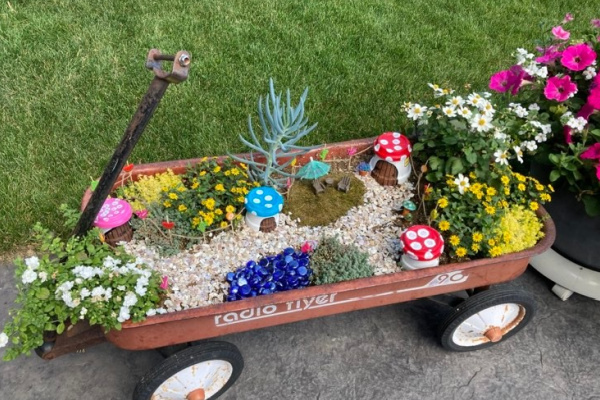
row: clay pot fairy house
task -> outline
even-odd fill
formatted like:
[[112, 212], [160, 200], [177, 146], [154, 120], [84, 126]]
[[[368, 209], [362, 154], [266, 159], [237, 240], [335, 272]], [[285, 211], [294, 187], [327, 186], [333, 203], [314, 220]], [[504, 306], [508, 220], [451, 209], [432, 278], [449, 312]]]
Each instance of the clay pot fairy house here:
[[248, 194], [245, 199], [246, 214], [245, 219], [247, 225], [256, 231], [269, 232], [274, 230], [277, 226], [279, 218], [279, 214], [283, 207], [283, 197], [273, 187], [263, 186], [252, 189]]
[[119, 241], [129, 242], [133, 236], [133, 230], [129, 222], [132, 216], [132, 207], [127, 201], [116, 198], [108, 198], [104, 203], [94, 221], [94, 226], [98, 227], [104, 234], [104, 238], [107, 243], [112, 246], [116, 246]]
[[374, 145], [375, 156], [370, 160], [371, 174], [374, 179], [382, 185], [398, 185], [407, 181], [411, 171], [410, 160], [411, 146], [409, 140], [403, 135], [397, 132], [387, 132], [382, 134], [375, 140]]
[[402, 265], [404, 269], [411, 270], [435, 266], [439, 265], [439, 258], [444, 249], [444, 242], [442, 237], [438, 231], [426, 225], [414, 225], [405, 230], [400, 236], [400, 240], [403, 253], [401, 260]]

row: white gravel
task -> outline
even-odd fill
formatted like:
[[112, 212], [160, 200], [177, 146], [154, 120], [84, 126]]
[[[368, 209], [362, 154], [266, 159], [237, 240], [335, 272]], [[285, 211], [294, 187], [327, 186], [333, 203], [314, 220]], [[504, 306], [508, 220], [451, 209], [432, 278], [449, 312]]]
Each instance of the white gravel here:
[[133, 241], [124, 245], [128, 253], [143, 258], [147, 264], [169, 278], [170, 292], [164, 307], [170, 312], [190, 308], [194, 308], [222, 302], [229, 286], [225, 279], [226, 273], [236, 269], [251, 259], [257, 260], [265, 255], [278, 253], [287, 247], [298, 247], [308, 240], [317, 240], [322, 236], [338, 236], [343, 244], [356, 244], [361, 250], [369, 253], [369, 261], [375, 268], [375, 274], [380, 275], [399, 271], [399, 236], [402, 230], [392, 222], [400, 215], [392, 210], [413, 196], [413, 186], [409, 183], [393, 187], [380, 185], [370, 176], [362, 177], [356, 176], [364, 182], [366, 189], [363, 205], [354, 208], [334, 223], [323, 227], [313, 227], [299, 226], [297, 221], [284, 214], [280, 216], [279, 225], [275, 231], [268, 233], [256, 232], [245, 226], [235, 231], [227, 231], [216, 236], [208, 243], [197, 245], [192, 249], [171, 257], [162, 258], [155, 249], [145, 245], [143, 241]]

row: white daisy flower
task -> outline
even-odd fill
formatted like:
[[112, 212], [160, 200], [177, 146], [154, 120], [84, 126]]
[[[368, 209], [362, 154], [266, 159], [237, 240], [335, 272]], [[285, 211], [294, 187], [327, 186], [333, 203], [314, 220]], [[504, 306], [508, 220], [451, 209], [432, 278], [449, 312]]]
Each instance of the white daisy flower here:
[[418, 104], [415, 104], [408, 110], [407, 115], [408, 117], [414, 120], [416, 120], [423, 116], [426, 111], [427, 111], [426, 107], [422, 107], [422, 106]]
[[457, 186], [460, 194], [464, 194], [465, 190], [470, 186], [469, 179], [461, 174], [459, 174], [457, 178], [453, 181]]
[[498, 128], [495, 128], [494, 133], [494, 138], [498, 140], [505, 141], [507, 140], [508, 136], [508, 135]]
[[466, 119], [470, 119], [470, 118], [472, 115], [472, 113], [470, 109], [466, 107], [460, 107], [458, 110], [458, 114]]
[[523, 152], [519, 145], [513, 147], [513, 150], [515, 153], [519, 162], [522, 163], [523, 163]]
[[460, 96], [453, 96], [453, 97], [449, 99], [446, 103], [446, 105], [450, 106], [455, 107], [455, 108], [460, 107], [464, 104], [465, 100]]
[[485, 116], [491, 117], [494, 115], [495, 111], [495, 110], [492, 103], [486, 100], [484, 101], [483, 101], [481, 106], [480, 109]]
[[442, 110], [445, 116], [451, 118], [456, 116], [456, 112], [454, 107], [443, 107]]
[[479, 132], [486, 132], [495, 127], [491, 124], [491, 122], [492, 118], [482, 114], [475, 114], [472, 120], [471, 121], [471, 128], [476, 131]]
[[508, 151], [506, 150], [502, 150], [498, 149], [494, 154], [494, 157], [496, 157], [495, 162], [500, 164], [501, 165], [508, 165]]
[[479, 107], [479, 104], [482, 102], [483, 98], [477, 93], [473, 93], [469, 95], [467, 99], [467, 103], [473, 106]]

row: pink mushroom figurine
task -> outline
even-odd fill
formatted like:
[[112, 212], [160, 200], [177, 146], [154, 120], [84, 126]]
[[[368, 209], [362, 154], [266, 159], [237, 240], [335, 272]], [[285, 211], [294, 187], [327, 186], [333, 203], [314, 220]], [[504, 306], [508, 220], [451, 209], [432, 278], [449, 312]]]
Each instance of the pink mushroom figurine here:
[[116, 246], [118, 242], [124, 241], [127, 242], [131, 240], [133, 235], [133, 230], [129, 222], [132, 215], [132, 207], [127, 201], [116, 198], [108, 198], [104, 203], [94, 221], [94, 225], [103, 231], [106, 243], [112, 246]]

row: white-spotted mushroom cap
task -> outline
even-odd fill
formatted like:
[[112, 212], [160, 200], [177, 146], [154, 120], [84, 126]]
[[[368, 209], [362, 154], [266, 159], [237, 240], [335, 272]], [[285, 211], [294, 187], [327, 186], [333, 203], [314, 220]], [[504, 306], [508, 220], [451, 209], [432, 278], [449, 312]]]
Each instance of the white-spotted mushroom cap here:
[[444, 247], [444, 242], [442, 237], [439, 232], [430, 226], [422, 225], [416, 225], [410, 227], [403, 232], [400, 236], [403, 252], [409, 257], [419, 261], [428, 261], [439, 257], [443, 251]]
[[259, 217], [271, 217], [279, 213], [283, 207], [283, 196], [273, 188], [268, 186], [262, 186], [253, 189], [245, 196], [245, 205], [247, 212]]
[[401, 160], [403, 156], [408, 157], [412, 149], [409, 141], [407, 137], [397, 132], [385, 132], [376, 138], [374, 145], [374, 150], [377, 156], [389, 162], [396, 162]]
[[95, 226], [101, 229], [111, 229], [123, 225], [129, 221], [132, 215], [132, 206], [125, 200], [114, 198], [107, 198], [104, 203], [94, 221]]

